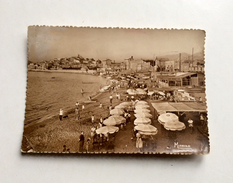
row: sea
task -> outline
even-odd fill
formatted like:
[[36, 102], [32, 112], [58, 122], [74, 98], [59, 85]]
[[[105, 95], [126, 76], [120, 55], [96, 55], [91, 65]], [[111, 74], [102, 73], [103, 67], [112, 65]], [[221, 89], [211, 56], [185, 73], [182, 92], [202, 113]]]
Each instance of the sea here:
[[[60, 107], [65, 112], [75, 107], [76, 102], [86, 101], [90, 95], [92, 96], [98, 93], [99, 89], [107, 85], [108, 83], [107, 79], [102, 77], [88, 74], [72, 73], [43, 72], [28, 72], [27, 89], [26, 105], [25, 114], [25, 125], [34, 122], [41, 121], [59, 114]], [[84, 91], [84, 95], [81, 94], [81, 89], [85, 90]]]

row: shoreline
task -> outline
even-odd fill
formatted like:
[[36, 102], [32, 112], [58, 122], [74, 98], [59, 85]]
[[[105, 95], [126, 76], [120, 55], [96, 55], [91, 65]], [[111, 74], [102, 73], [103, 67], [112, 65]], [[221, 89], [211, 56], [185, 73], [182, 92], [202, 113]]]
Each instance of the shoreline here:
[[43, 72], [54, 73], [52, 72], [57, 73], [66, 73], [81, 74], [94, 75], [96, 75], [94, 74], [98, 72], [95, 70], [88, 70], [88, 72], [79, 70], [44, 70], [30, 69], [31, 70], [27, 70], [27, 72]]

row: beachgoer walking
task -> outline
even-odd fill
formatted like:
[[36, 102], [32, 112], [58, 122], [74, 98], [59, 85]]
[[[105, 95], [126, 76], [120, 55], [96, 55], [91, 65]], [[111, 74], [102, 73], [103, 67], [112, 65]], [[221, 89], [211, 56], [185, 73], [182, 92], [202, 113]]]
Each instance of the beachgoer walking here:
[[188, 121], [190, 132], [192, 135], [193, 131], [193, 121], [194, 120], [190, 119]]
[[111, 94], [109, 98], [110, 100], [111, 105], [112, 104], [113, 96]]
[[80, 137], [79, 138], [79, 152], [83, 152], [84, 140], [85, 140], [84, 133], [82, 130]]
[[94, 114], [92, 114], [91, 119], [92, 124], [93, 124], [95, 119]]
[[64, 110], [60, 109], [59, 116], [60, 121], [62, 121], [63, 115], [63, 111]]
[[84, 93], [84, 90], [82, 88], [81, 91], [82, 97]]
[[76, 108], [75, 111], [76, 116], [76, 120], [79, 120], [80, 118], [80, 113], [78, 108]]
[[75, 106], [76, 106], [77, 109], [79, 105], [79, 102], [76, 102]]

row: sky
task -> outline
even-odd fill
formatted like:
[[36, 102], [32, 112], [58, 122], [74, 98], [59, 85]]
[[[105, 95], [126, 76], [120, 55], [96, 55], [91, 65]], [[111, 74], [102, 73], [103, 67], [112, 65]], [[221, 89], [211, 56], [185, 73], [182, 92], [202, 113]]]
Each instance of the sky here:
[[148, 29], [142, 29], [98, 28], [59, 27], [30, 26], [28, 29], [28, 59], [34, 62], [38, 62], [51, 59], [75, 56], [79, 54], [85, 58], [104, 59], [108, 58], [116, 61], [117, 62], [121, 62], [132, 56], [136, 59], [152, 59], [158, 56], [181, 53], [183, 52], [192, 54], [192, 48], [194, 48], [194, 53], [203, 52], [204, 50], [205, 32], [201, 30], [178, 30]]

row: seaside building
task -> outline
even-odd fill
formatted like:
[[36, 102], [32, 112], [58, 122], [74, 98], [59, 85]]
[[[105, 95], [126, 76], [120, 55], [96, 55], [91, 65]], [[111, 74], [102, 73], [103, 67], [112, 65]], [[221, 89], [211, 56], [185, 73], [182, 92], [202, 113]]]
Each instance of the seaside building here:
[[159, 82], [161, 86], [165, 87], [172, 86], [204, 86], [205, 82], [204, 74], [203, 73], [185, 72], [172, 72], [174, 73], [168, 72], [159, 72], [161, 73], [157, 73], [156, 76], [157, 81]]
[[126, 69], [129, 70], [133, 71], [134, 72], [142, 72], [150, 70], [152, 66], [151, 67], [150, 62], [147, 62], [142, 59], [134, 59], [134, 58], [132, 55], [129, 59], [125, 59], [126, 61]]

